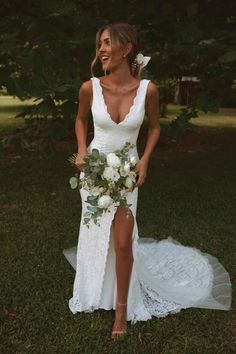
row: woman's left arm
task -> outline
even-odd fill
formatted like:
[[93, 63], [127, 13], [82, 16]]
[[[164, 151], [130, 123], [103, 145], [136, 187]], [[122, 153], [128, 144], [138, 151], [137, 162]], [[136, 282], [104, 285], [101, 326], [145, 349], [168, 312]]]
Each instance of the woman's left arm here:
[[159, 117], [160, 119], [159, 102], [159, 92], [158, 88], [154, 83], [150, 82], [147, 89], [146, 104], [145, 108], [148, 118], [148, 132], [146, 144], [144, 152], [142, 158], [138, 162], [135, 167], [135, 171], [136, 171], [138, 175], [138, 179], [135, 186], [140, 186], [144, 183], [147, 173], [148, 165], [150, 157], [159, 139], [160, 135], [160, 124]]

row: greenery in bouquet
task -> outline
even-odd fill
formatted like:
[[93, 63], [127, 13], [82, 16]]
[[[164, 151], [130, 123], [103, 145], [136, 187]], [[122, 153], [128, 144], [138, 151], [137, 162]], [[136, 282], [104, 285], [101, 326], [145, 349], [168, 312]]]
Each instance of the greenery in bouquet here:
[[[126, 142], [123, 148], [115, 151], [111, 153], [105, 154], [97, 149], [92, 149], [91, 154], [85, 155], [83, 159], [85, 163], [83, 171], [84, 175], [81, 179], [77, 172], [69, 181], [72, 189], [81, 188], [85, 189], [88, 193], [88, 196], [86, 202], [89, 204], [86, 211], [83, 216], [83, 223], [89, 227], [90, 220], [93, 220], [95, 224], [99, 225], [99, 219], [104, 212], [109, 212], [112, 205], [128, 207], [132, 205], [127, 203], [127, 195], [134, 190], [136, 182], [136, 172], [134, 171], [134, 167], [137, 162], [136, 157], [128, 152], [128, 151], [136, 145]], [[76, 158], [77, 154], [72, 154], [68, 159], [71, 164], [75, 165]]]

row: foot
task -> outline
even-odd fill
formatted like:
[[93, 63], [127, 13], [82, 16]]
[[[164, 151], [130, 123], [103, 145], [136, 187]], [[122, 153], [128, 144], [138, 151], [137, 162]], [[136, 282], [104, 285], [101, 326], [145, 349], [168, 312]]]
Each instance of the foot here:
[[127, 303], [123, 304], [122, 304], [118, 302], [116, 304], [116, 308], [115, 321], [113, 326], [111, 338], [115, 340], [120, 338], [122, 337], [126, 334], [127, 330]]

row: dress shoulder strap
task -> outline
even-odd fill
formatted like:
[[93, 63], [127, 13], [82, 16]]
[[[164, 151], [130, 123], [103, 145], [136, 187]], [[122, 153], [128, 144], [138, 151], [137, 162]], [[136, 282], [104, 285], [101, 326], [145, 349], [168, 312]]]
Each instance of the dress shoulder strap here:
[[149, 83], [152, 80], [146, 79], [142, 79], [140, 83], [140, 91], [138, 96], [138, 100], [140, 104], [145, 104], [147, 88]]
[[99, 86], [98, 80], [99, 80], [98, 78], [93, 76], [93, 77], [90, 78], [90, 79], [92, 82], [93, 99], [93, 104], [97, 102], [98, 102], [99, 98], [99, 88], [98, 84]]
[[141, 92], [142, 90], [143, 93], [145, 97], [147, 89], [149, 82], [152, 80], [146, 79], [142, 79], [142, 83], [143, 83]]

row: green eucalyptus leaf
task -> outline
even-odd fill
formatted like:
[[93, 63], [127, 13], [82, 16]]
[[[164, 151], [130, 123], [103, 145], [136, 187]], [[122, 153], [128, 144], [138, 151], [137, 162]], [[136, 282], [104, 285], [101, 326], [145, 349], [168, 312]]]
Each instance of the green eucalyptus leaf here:
[[92, 214], [96, 213], [96, 212], [98, 208], [94, 206], [88, 206], [87, 208]]
[[99, 150], [97, 149], [92, 149], [92, 157], [96, 159], [100, 158], [99, 157]]

